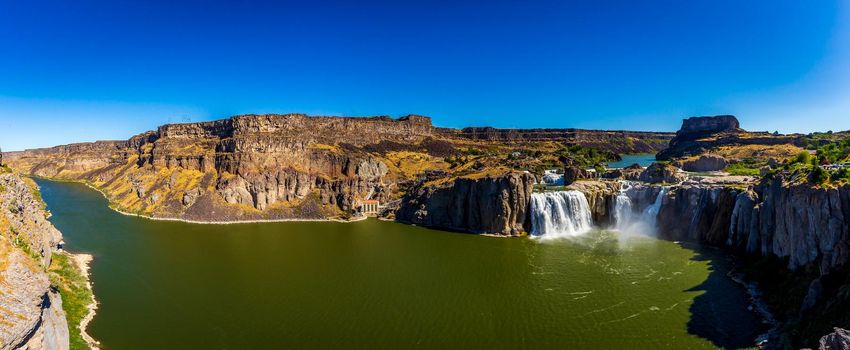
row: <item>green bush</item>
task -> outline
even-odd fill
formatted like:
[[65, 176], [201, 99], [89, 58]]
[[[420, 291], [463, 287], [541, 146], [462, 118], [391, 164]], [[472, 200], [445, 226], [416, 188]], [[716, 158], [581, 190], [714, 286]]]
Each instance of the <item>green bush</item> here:
[[809, 176], [810, 181], [812, 184], [821, 185], [828, 181], [830, 178], [829, 172], [819, 166], [814, 166]]
[[834, 182], [850, 182], [850, 169], [846, 168], [842, 168], [837, 171], [831, 174], [831, 180]]
[[50, 269], [50, 276], [51, 284], [58, 289], [62, 297], [63, 305], [63, 310], [65, 311], [69, 329], [70, 349], [88, 349], [88, 346], [83, 338], [79, 329], [82, 320], [88, 312], [88, 307], [92, 301], [92, 291], [89, 289], [86, 276], [82, 272], [71, 260], [71, 259], [66, 253], [53, 253]]
[[752, 167], [746, 164], [742, 163], [736, 163], [730, 165], [726, 168], [726, 172], [732, 175], [751, 176], [756, 176], [760, 174], [760, 167]]

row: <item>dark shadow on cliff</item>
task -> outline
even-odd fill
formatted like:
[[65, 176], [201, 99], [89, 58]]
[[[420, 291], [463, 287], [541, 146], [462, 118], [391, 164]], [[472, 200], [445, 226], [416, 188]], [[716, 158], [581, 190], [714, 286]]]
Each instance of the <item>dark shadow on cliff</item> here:
[[693, 303], [690, 308], [691, 317], [686, 327], [689, 333], [708, 340], [715, 346], [725, 349], [751, 348], [755, 346], [755, 339], [769, 329], [756, 312], [749, 310], [750, 303], [749, 298], [744, 287], [732, 280], [727, 274], [732, 265], [730, 257], [717, 249], [691, 244], [680, 244], [685, 248], [695, 252], [694, 261], [708, 261], [709, 274], [704, 282], [686, 291], [704, 293], [694, 298]]

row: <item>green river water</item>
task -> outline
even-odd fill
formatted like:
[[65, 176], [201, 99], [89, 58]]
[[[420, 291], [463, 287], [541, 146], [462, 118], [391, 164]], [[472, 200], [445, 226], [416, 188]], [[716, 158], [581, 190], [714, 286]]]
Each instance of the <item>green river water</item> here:
[[91, 271], [99, 309], [88, 330], [107, 349], [323, 349], [327, 348], [420, 349], [692, 349], [751, 346], [759, 330], [757, 316], [747, 310], [746, 293], [726, 276], [727, 259], [719, 253], [647, 238], [620, 243], [612, 232], [594, 232], [575, 240], [542, 240], [527, 238], [495, 238], [439, 231], [370, 219], [354, 223], [304, 222], [220, 225], [191, 224], [124, 216], [109, 209], [102, 195], [82, 185], [38, 180], [54, 224], [63, 232], [68, 251], [94, 254]]

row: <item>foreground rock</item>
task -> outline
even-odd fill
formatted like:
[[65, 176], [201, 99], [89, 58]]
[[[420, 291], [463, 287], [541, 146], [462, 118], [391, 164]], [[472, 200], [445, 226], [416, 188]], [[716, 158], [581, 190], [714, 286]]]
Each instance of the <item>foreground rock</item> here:
[[506, 235], [521, 235], [528, 231], [527, 213], [533, 188], [534, 178], [531, 174], [512, 172], [501, 175], [487, 175], [456, 179], [434, 184], [425, 183], [402, 198], [400, 206], [395, 215], [397, 221], [430, 227], [467, 232]]
[[850, 332], [844, 329], [839, 328], [835, 328], [834, 332], [827, 335], [820, 339], [819, 344], [819, 350], [850, 350]]
[[69, 331], [62, 305], [62, 298], [51, 286], [46, 270], [61, 239], [61, 235], [46, 219], [44, 209], [41, 202], [33, 196], [34, 188], [18, 176], [9, 173], [0, 175], [0, 251], [0, 349], [67, 349], [69, 345]]

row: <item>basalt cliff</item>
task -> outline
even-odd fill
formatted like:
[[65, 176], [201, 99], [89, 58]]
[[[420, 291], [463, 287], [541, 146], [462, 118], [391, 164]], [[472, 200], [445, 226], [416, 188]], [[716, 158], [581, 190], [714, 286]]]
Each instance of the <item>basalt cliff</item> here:
[[69, 349], [69, 330], [63, 306], [62, 298], [58, 291], [52, 287], [47, 271], [61, 240], [61, 234], [47, 221], [43, 206], [33, 194], [33, 186], [12, 173], [0, 174], [0, 272], [0, 349]]
[[[464, 224], [431, 218], [421, 210], [402, 210], [399, 220], [441, 227], [499, 234], [517, 234], [522, 230], [523, 204], [512, 202], [529, 196], [531, 188], [526, 178], [516, 182], [517, 170], [539, 168], [559, 160], [550, 153], [567, 146], [603, 147], [614, 156], [619, 152], [653, 152], [662, 149], [673, 135], [668, 133], [558, 129], [435, 128], [428, 117], [412, 115], [396, 119], [385, 117], [314, 117], [298, 114], [280, 115], [243, 115], [210, 122], [165, 125], [123, 141], [103, 141], [5, 153], [7, 163], [18, 172], [53, 179], [82, 181], [102, 191], [118, 211], [152, 217], [205, 222], [227, 222], [253, 220], [316, 219], [346, 219], [358, 213], [360, 203], [369, 199], [396, 206], [423, 197], [422, 192], [441, 193], [436, 189], [425, 189], [422, 185], [434, 178], [471, 191], [468, 198], [485, 195], [490, 199], [506, 197], [507, 202], [496, 205], [506, 210], [493, 215], [497, 218], [508, 218], [498, 225], [490, 224], [488, 216], [476, 219], [491, 203], [476, 199], [466, 201]], [[506, 189], [507, 196], [492, 188], [503, 188], [503, 181], [523, 184], [523, 188]], [[464, 181], [471, 178], [480, 178], [469, 184]]]

